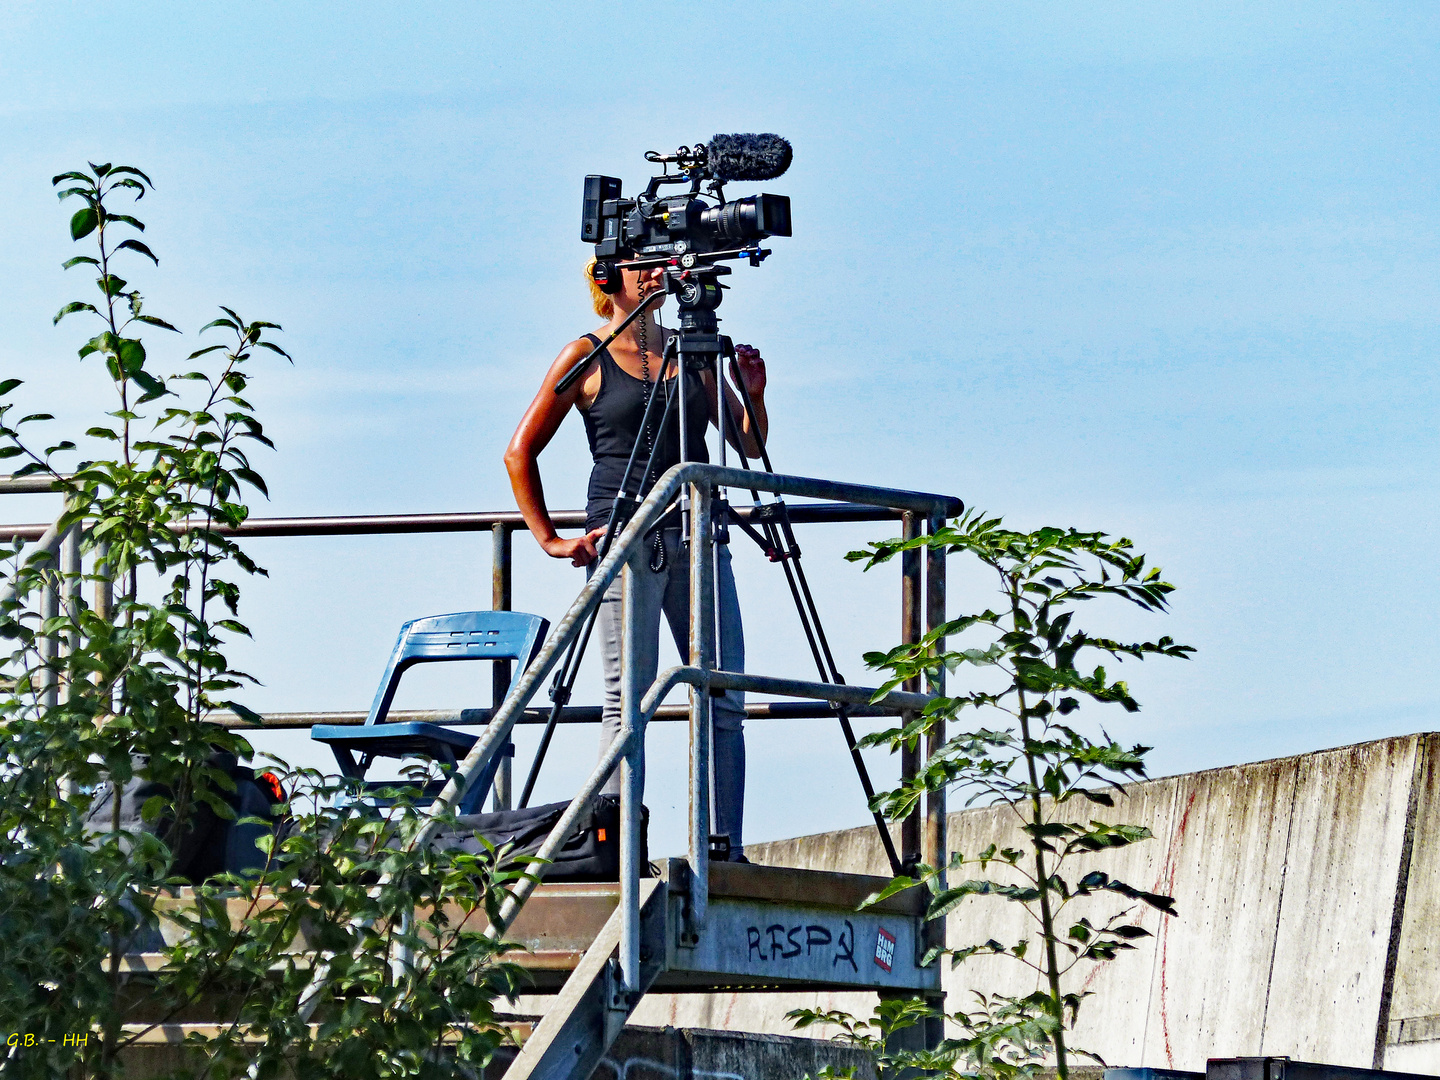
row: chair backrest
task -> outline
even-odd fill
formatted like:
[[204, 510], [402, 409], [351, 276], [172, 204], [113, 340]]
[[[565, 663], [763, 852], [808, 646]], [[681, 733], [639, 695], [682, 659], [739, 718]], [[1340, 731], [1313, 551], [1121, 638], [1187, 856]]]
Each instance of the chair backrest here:
[[522, 671], [540, 647], [549, 622], [538, 616], [521, 612], [484, 610], [440, 615], [411, 620], [403, 625], [366, 721], [367, 725], [383, 723], [404, 670], [416, 663], [459, 660], [516, 660]]

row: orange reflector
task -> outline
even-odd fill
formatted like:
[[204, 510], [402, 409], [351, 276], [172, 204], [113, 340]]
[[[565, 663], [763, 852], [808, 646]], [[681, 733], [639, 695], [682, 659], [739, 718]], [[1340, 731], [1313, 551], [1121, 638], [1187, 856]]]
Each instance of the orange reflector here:
[[285, 793], [278, 777], [272, 772], [267, 771], [259, 774], [255, 777], [257, 784], [265, 790], [272, 803], [282, 803], [286, 801]]
[[606, 831], [604, 827], [597, 829], [597, 838], [598, 842], [603, 843], [606, 841]]

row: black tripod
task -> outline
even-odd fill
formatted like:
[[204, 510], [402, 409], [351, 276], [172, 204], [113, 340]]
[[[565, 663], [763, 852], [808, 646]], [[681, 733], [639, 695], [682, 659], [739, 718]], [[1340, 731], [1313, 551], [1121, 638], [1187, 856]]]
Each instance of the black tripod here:
[[[677, 333], [667, 342], [659, 376], [648, 388], [640, 435], [632, 450], [598, 552], [602, 559], [649, 487], [660, 437], [658, 433], [637, 485], [630, 487], [638, 452], [658, 400], [665, 398], [658, 432], [663, 432], [672, 412], [678, 413], [680, 461], [694, 460], [688, 438], [684, 382], [687, 372], [712, 371], [718, 401], [719, 465], [725, 465], [728, 425], [734, 425], [735, 445], [743, 470], [752, 468], [743, 448], [743, 431], [748, 419], [765, 472], [774, 472], [767, 449], [755, 423], [755, 408], [743, 378], [737, 378], [741, 416], [732, 414], [724, 361], [736, 359], [732, 339], [719, 333], [716, 311], [724, 295], [718, 277], [731, 272], [728, 267], [690, 257], [638, 260], [625, 265], [634, 269], [665, 265], [665, 288], [647, 296], [616, 330], [573, 367], [555, 388], [561, 394], [583, 373], [590, 360], [663, 295], [676, 295], [680, 323]], [[770, 561], [780, 563], [821, 681], [843, 685], [800, 559], [801, 554], [782, 498], [763, 503], [758, 489], [750, 488], [753, 504], [748, 522], [735, 520], [737, 527], [758, 544]], [[598, 605], [558, 669], [551, 689], [552, 707], [518, 805], [526, 807], [562, 710], [567, 703], [598, 614]], [[848, 707], [836, 702], [833, 706], [868, 804], [873, 801], [875, 792], [854, 734]], [[689, 537], [688, 493], [680, 498], [685, 542], [728, 543], [729, 508], [723, 498], [715, 498], [712, 536]], [[882, 814], [871, 811], [893, 874], [904, 872]], [[717, 594], [708, 598], [715, 620], [716, 666], [723, 670]], [[672, 359], [678, 360], [678, 378], [664, 378]], [[747, 253], [754, 264], [764, 255]]]

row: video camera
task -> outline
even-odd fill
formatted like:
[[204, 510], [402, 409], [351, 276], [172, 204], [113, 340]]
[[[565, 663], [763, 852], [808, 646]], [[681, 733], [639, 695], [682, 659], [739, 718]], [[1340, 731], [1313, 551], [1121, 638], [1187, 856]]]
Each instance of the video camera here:
[[[585, 177], [581, 239], [594, 245], [596, 260], [591, 273], [600, 289], [610, 294], [620, 290], [619, 261], [634, 269], [662, 265], [688, 268], [729, 258], [747, 258], [756, 266], [770, 251], [754, 247], [754, 242], [772, 236], [791, 236], [790, 200], [788, 196], [761, 194], [726, 202], [722, 187], [727, 181], [770, 180], [786, 172], [794, 155], [788, 141], [775, 134], [715, 135], [709, 143], [681, 147], [673, 154], [646, 153], [647, 162], [662, 164], [662, 175], [652, 177], [644, 192], [635, 198], [623, 198], [621, 179], [596, 174]], [[661, 185], [688, 183], [691, 189], [682, 195], [660, 196]], [[667, 171], [670, 163], [677, 165], [677, 173]]]

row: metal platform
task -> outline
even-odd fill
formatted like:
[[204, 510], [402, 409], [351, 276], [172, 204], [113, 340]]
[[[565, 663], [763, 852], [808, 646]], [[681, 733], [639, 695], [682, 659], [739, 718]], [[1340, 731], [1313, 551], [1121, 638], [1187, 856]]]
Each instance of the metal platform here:
[[[891, 897], [860, 914], [854, 909], [888, 882], [879, 877], [743, 864], [711, 864], [710, 905], [705, 934], [690, 944], [688, 865], [678, 858], [657, 863], [658, 876], [643, 883], [662, 893], [664, 961], [650, 989], [665, 992], [710, 992], [718, 990], [781, 991], [816, 989], [939, 992], [938, 967], [918, 968], [924, 898], [918, 890]], [[516, 946], [502, 957], [524, 968], [533, 980], [533, 993], [558, 993], [620, 907], [619, 883], [540, 885], [516, 918], [504, 939]], [[122, 956], [122, 970], [136, 974], [163, 967], [164, 953], [138, 950]], [[191, 905], [190, 889], [157, 905], [161, 910]], [[178, 924], [162, 920], [161, 932], [168, 944], [179, 940]], [[302, 930], [291, 947], [296, 954], [308, 955], [313, 947]], [[229, 903], [233, 919], [242, 916], [251, 904], [237, 897]]]
[[[664, 893], [664, 964], [649, 989], [662, 992], [749, 990], [857, 989], [938, 993], [939, 967], [919, 968], [923, 898], [918, 892], [900, 894], [858, 914], [858, 903], [887, 884], [884, 878], [742, 864], [711, 864], [710, 903], [704, 934], [694, 944], [686, 943], [689, 873], [684, 860], [667, 860], [655, 885]], [[504, 957], [531, 971], [537, 992], [557, 991], [620, 905], [619, 884], [542, 885], [526, 904], [505, 937], [521, 947]]]

